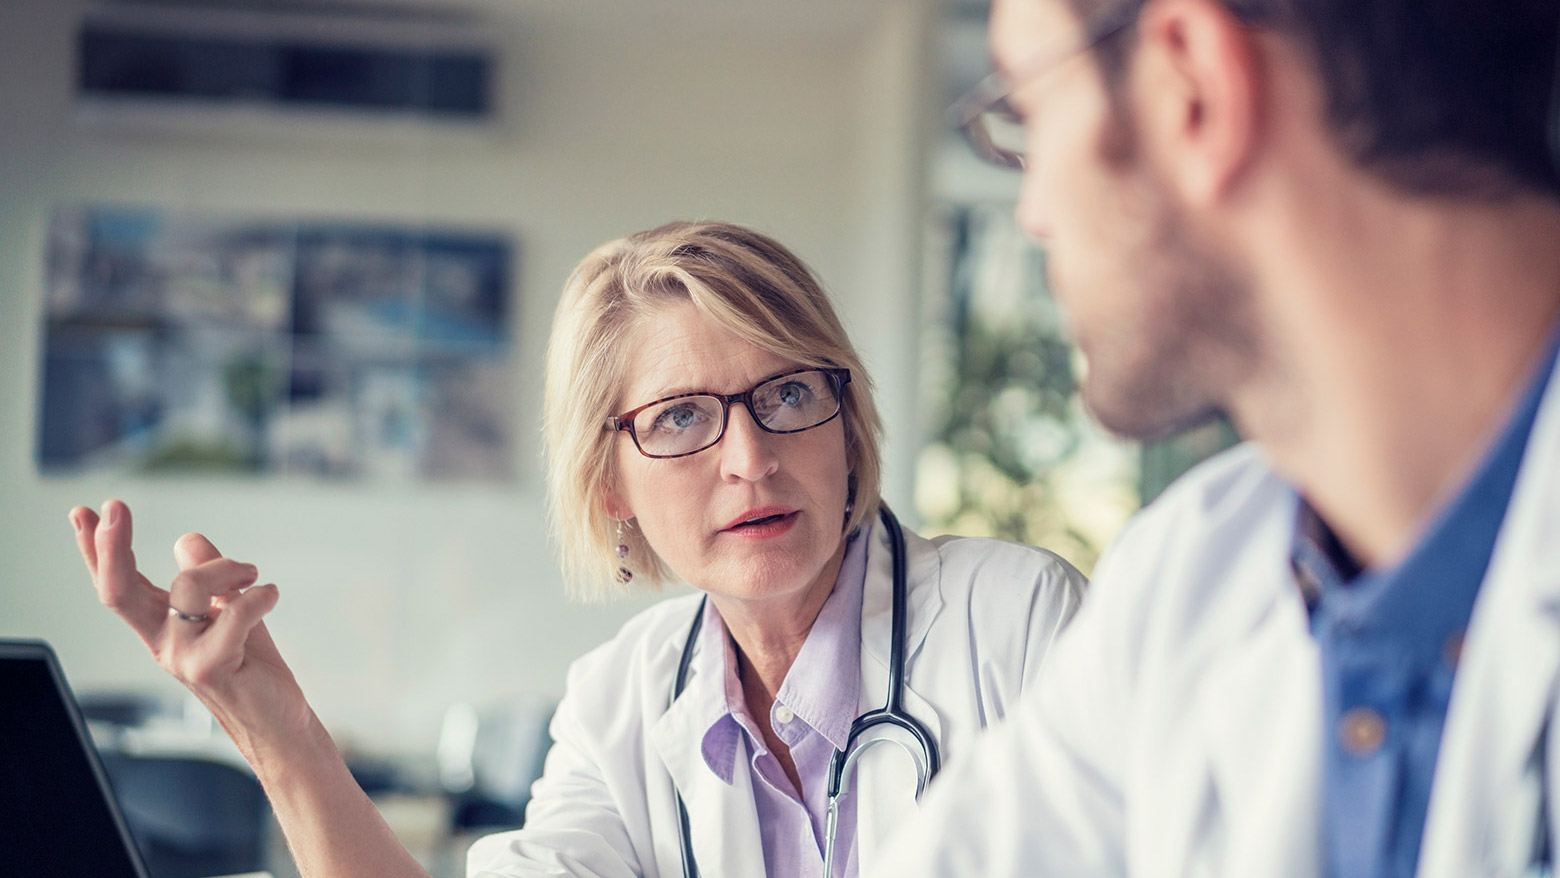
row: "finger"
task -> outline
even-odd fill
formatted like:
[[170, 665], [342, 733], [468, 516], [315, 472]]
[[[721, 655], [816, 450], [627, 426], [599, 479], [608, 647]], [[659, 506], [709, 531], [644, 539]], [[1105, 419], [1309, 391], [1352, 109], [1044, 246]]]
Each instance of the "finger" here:
[[199, 686], [221, 683], [224, 676], [231, 674], [246, 656], [246, 645], [251, 638], [263, 638], [268, 645], [269, 637], [262, 623], [264, 616], [275, 607], [279, 599], [279, 590], [273, 583], [253, 587], [230, 597], [204, 634], [185, 649], [181, 663], [181, 673], [189, 683]]
[[[210, 613], [213, 597], [233, 593], [254, 583], [257, 577], [257, 567], [221, 557], [183, 570], [174, 579], [170, 587], [170, 607], [177, 612], [190, 616], [201, 616]], [[185, 633], [191, 633], [188, 627], [184, 627]]]
[[175, 560], [182, 571], [222, 557], [220, 553], [212, 543], [202, 535], [197, 533], [186, 533], [175, 542], [174, 549]]
[[119, 614], [150, 644], [155, 640], [163, 624], [167, 606], [158, 590], [153, 587], [139, 574], [131, 547], [132, 535], [132, 521], [128, 507], [120, 501], [110, 500], [104, 503], [102, 517], [93, 534], [97, 566], [94, 580], [101, 601]]
[[77, 506], [71, 510], [68, 517], [74, 531], [78, 549], [91, 575], [95, 578], [97, 574], [97, 553], [95, 543], [95, 534], [99, 521], [98, 514], [84, 506]]

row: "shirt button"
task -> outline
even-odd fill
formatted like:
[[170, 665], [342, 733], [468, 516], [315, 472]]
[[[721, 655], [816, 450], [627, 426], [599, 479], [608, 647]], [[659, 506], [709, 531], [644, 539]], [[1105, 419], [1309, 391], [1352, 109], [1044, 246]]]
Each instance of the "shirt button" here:
[[1367, 707], [1355, 707], [1344, 713], [1339, 723], [1339, 735], [1342, 746], [1350, 754], [1357, 757], [1364, 757], [1374, 754], [1384, 742], [1387, 729], [1385, 719], [1376, 711]]
[[774, 717], [775, 721], [781, 724], [787, 724], [791, 722], [794, 717], [793, 711], [784, 704], [777, 704], [774, 710]]

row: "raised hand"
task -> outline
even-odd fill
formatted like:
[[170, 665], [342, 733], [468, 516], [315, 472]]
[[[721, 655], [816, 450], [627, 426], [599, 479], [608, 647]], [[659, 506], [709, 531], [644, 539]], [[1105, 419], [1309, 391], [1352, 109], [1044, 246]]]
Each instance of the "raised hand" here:
[[132, 522], [129, 508], [117, 499], [104, 502], [102, 517], [85, 507], [72, 508], [70, 516], [80, 550], [102, 603], [111, 608], [137, 632], [159, 665], [183, 683], [209, 708], [247, 757], [254, 757], [256, 745], [278, 744], [311, 727], [312, 713], [265, 627], [263, 618], [276, 604], [279, 592], [274, 584], [257, 585], [257, 568], [224, 557], [201, 534], [186, 534], [175, 543], [174, 552], [180, 571], [165, 591], [139, 572], [132, 548]]
[[315, 878], [428, 878], [422, 866], [406, 851], [352, 775], [278, 653], [262, 619], [279, 599], [275, 585], [258, 585], [256, 568], [223, 557], [205, 537], [188, 533], [176, 542], [174, 551], [180, 570], [165, 591], [138, 572], [133, 552], [130, 510], [121, 501], [109, 500], [100, 516], [84, 506], [72, 509], [69, 517], [100, 600], [128, 622], [148, 647], [158, 664], [186, 685], [211, 710], [249, 762], [266, 791], [301, 875]]

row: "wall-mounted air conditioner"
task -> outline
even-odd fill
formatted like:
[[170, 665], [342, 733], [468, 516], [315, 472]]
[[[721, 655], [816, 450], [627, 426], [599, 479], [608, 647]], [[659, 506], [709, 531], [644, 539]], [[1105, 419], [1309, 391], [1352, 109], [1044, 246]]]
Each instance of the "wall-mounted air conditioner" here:
[[122, 117], [140, 112], [265, 117], [279, 114], [344, 119], [389, 118], [485, 125], [496, 114], [495, 88], [499, 51], [480, 23], [449, 7], [426, 10], [386, 5], [375, 7], [299, 3], [246, 6], [227, 4], [166, 4], [120, 1], [90, 6], [81, 20], [77, 42], [76, 89], [78, 105], [87, 117]]

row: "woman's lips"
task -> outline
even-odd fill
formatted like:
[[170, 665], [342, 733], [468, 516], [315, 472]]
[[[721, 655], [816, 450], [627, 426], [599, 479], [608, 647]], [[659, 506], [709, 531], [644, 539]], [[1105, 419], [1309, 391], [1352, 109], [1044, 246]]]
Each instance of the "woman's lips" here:
[[759, 539], [777, 536], [786, 532], [792, 528], [799, 516], [799, 510], [763, 509], [748, 513], [724, 529], [722, 533], [749, 538]]

